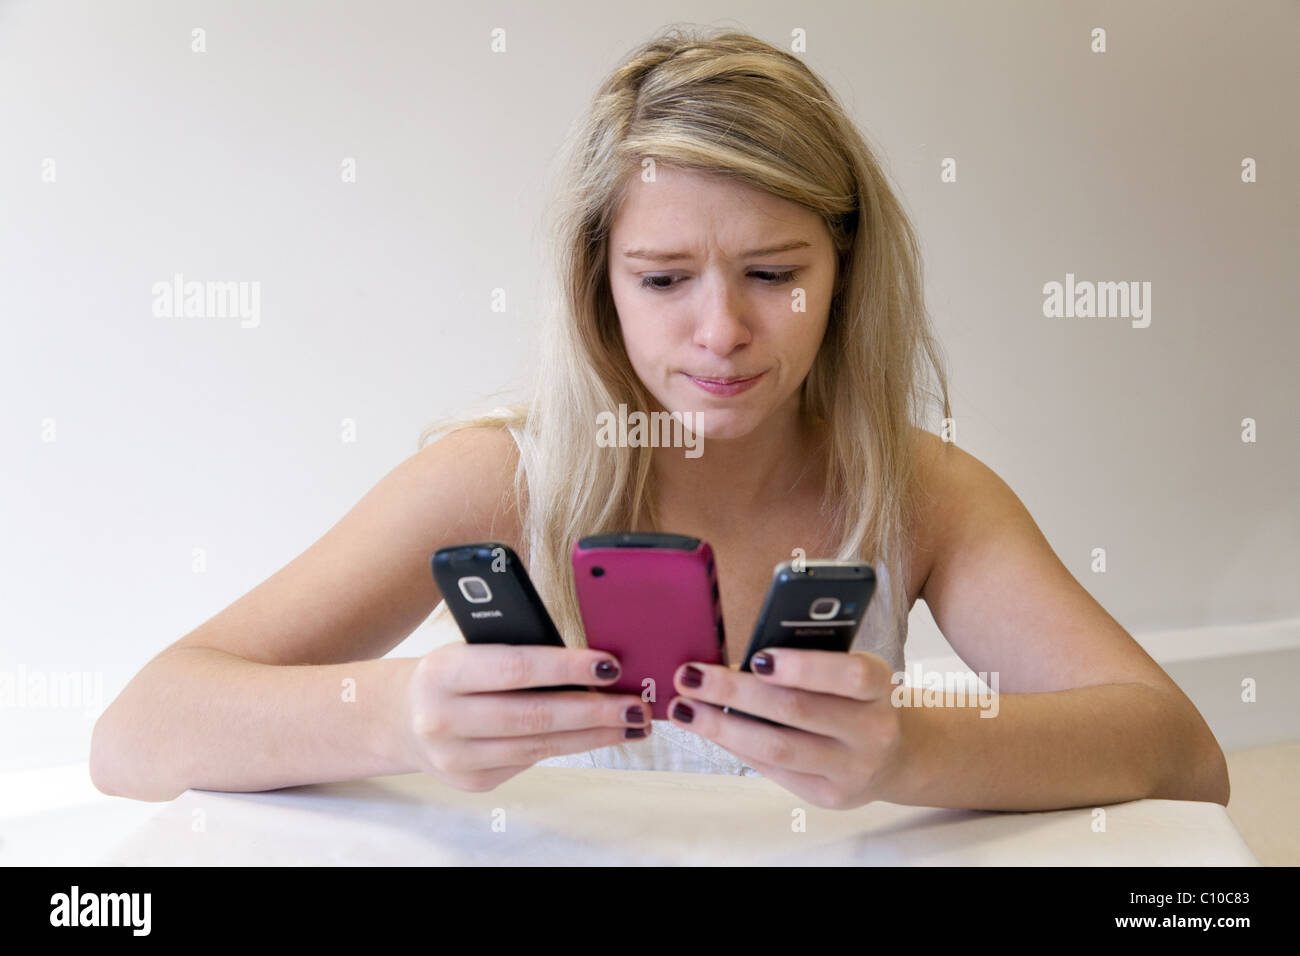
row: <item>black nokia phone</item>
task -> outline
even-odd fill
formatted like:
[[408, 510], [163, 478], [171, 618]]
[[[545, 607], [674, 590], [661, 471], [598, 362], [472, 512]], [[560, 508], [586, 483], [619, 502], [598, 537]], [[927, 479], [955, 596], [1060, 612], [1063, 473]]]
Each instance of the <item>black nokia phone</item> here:
[[[803, 560], [796, 566], [792, 561], [777, 565], [740, 670], [752, 673], [751, 658], [764, 648], [775, 647], [848, 652], [865, 616], [877, 582], [873, 566], [863, 562], [828, 560]], [[776, 722], [727, 707], [724, 712], [747, 717], [777, 726], [785, 726]]]
[[[564, 643], [517, 555], [509, 546], [496, 542], [483, 542], [442, 548], [431, 556], [432, 575], [467, 643], [480, 644], [539, 645], [565, 647]], [[590, 690], [581, 684], [528, 689], [531, 690]]]

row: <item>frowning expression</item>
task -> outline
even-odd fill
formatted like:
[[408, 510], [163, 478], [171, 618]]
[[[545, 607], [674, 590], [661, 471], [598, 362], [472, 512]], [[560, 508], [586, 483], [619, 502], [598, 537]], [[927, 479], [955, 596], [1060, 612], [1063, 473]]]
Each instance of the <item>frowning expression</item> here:
[[627, 352], [637, 376], [665, 411], [698, 413], [698, 433], [713, 439], [741, 438], [794, 401], [815, 358], [826, 329], [836, 267], [832, 238], [821, 216], [803, 206], [719, 175], [659, 165], [652, 183], [635, 174], [609, 235], [609, 280]]

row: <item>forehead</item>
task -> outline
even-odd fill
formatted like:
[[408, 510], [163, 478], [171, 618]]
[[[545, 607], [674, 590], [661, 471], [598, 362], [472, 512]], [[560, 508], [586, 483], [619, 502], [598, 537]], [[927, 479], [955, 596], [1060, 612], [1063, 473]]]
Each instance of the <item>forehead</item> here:
[[615, 251], [629, 244], [676, 249], [715, 244], [730, 252], [752, 246], [755, 237], [773, 238], [779, 229], [781, 238], [803, 238], [817, 245], [826, 231], [820, 216], [803, 206], [725, 176], [659, 164], [655, 169], [655, 181], [644, 182], [638, 169], [631, 174], [624, 200], [611, 226], [611, 239], [618, 244]]

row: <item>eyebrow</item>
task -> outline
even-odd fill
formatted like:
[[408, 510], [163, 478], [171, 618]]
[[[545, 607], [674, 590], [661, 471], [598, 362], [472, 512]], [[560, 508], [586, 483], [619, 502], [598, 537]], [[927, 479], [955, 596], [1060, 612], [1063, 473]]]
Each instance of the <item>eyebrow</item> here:
[[[623, 257], [631, 259], [641, 259], [659, 262], [679, 261], [692, 258], [692, 254], [687, 252], [673, 252], [639, 248], [632, 248], [623, 250]], [[775, 245], [747, 251], [742, 254], [740, 258], [750, 258], [811, 247], [809, 242], [802, 240], [792, 240]]]

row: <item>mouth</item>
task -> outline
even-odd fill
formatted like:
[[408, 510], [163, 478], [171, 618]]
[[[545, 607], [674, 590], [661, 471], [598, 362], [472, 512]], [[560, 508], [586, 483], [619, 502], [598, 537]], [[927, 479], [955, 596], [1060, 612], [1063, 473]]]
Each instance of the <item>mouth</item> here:
[[755, 375], [749, 376], [710, 377], [695, 376], [684, 372], [685, 376], [698, 387], [714, 395], [725, 396], [738, 394], [754, 386], [767, 372], [761, 372]]

